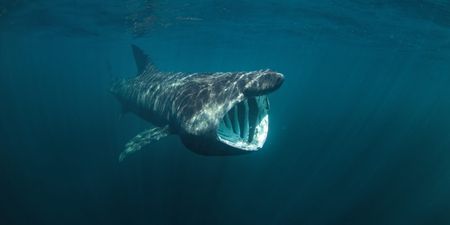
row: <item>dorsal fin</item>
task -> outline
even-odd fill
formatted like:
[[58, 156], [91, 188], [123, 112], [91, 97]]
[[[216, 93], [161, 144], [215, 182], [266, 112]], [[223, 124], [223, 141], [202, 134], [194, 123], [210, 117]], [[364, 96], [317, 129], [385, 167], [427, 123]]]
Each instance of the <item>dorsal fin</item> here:
[[149, 57], [138, 47], [136, 45], [132, 44], [131, 46], [132, 46], [133, 53], [138, 71], [137, 75], [139, 76], [141, 74], [145, 71], [153, 72], [157, 72], [157, 70], [156, 68]]

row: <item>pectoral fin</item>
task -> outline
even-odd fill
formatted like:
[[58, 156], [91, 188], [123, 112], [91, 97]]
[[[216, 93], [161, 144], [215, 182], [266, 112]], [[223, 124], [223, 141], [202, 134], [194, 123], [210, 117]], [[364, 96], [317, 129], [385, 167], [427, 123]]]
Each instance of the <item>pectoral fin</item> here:
[[140, 133], [130, 140], [125, 146], [126, 147], [124, 151], [120, 154], [119, 159], [120, 163], [124, 159], [130, 154], [137, 151], [141, 150], [145, 145], [149, 144], [169, 135], [170, 131], [169, 126], [164, 126], [166, 127], [159, 127], [148, 129]]

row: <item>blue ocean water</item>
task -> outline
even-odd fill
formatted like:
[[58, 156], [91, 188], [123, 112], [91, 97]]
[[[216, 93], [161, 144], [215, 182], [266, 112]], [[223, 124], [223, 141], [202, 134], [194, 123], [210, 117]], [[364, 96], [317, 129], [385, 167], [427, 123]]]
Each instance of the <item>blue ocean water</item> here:
[[[184, 1], [118, 0], [105, 1], [61, 0], [0, 0], [0, 224], [184, 224], [450, 224], [450, 2], [445, 0], [378, 1], [346, 0], [295, 1], [291, 0]], [[195, 154], [185, 148], [176, 136], [165, 138], [119, 164], [117, 159], [127, 140], [151, 125], [131, 114], [121, 117], [119, 104], [108, 91], [113, 79], [133, 76], [137, 73], [129, 44], [136, 44], [146, 51], [161, 70], [193, 72], [235, 71], [271, 68], [284, 74], [286, 79], [281, 89], [270, 95], [271, 111], [269, 136], [263, 149], [255, 153], [229, 157], [208, 157]]]

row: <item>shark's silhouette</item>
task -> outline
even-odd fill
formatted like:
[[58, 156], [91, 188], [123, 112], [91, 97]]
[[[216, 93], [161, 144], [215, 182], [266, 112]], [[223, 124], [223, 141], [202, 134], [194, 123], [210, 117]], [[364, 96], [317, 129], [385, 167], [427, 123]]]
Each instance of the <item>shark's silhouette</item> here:
[[152, 123], [156, 127], [141, 132], [126, 144], [126, 148], [120, 155], [119, 160], [122, 161], [128, 154], [138, 151], [144, 146], [171, 134], [179, 135], [185, 146], [194, 152], [205, 155], [225, 155], [240, 154], [258, 150], [264, 145], [269, 130], [269, 102], [266, 95], [278, 89], [284, 81], [284, 76], [280, 73], [269, 70], [262, 70], [247, 72], [186, 73], [178, 72], [161, 72], [153, 64], [147, 55], [135, 45], [131, 45], [138, 69], [138, 75], [132, 78], [115, 82], [110, 90], [123, 106], [124, 111], [129, 111]]

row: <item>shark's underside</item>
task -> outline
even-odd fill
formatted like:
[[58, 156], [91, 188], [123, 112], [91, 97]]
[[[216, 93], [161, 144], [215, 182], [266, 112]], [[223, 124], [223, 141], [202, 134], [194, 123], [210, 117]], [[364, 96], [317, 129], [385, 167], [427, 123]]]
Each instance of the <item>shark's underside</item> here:
[[129, 111], [152, 123], [156, 127], [142, 132], [127, 143], [126, 148], [119, 157], [121, 161], [129, 154], [139, 150], [146, 145], [170, 134], [176, 134], [180, 136], [185, 146], [197, 153], [207, 155], [221, 155], [240, 154], [261, 149], [266, 139], [268, 131], [268, 117], [269, 103], [266, 94], [274, 91], [280, 87], [284, 80], [283, 74], [268, 70], [262, 70], [247, 72], [188, 73], [174, 72], [159, 72], [147, 56], [137, 47], [133, 45], [133, 51], [138, 69], [138, 76], [128, 79], [119, 81], [113, 84], [111, 91], [122, 104], [124, 111]]

